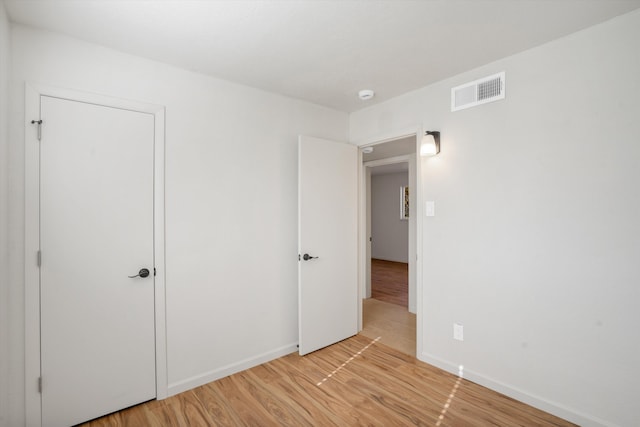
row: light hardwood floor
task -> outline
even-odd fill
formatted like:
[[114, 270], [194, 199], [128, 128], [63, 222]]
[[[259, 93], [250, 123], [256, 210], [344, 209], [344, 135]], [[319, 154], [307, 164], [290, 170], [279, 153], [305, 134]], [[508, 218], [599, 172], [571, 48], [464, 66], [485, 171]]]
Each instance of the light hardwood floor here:
[[358, 335], [303, 357], [295, 353], [161, 401], [152, 401], [93, 421], [87, 425], [92, 427], [107, 426], [400, 426], [408, 425], [437, 426], [568, 426], [572, 424], [419, 361], [412, 357], [362, 335]]
[[408, 307], [408, 263], [403, 263], [383, 260], [372, 258], [371, 263], [371, 284], [372, 298], [406, 307]]
[[372, 338], [381, 337], [380, 342], [405, 353], [409, 355], [415, 356], [416, 344], [416, 315], [409, 312], [406, 307], [370, 298], [363, 300], [363, 326], [362, 335]]
[[416, 316], [408, 311], [408, 265], [404, 263], [394, 262], [376, 259], [371, 259], [371, 282], [372, 298], [363, 300], [363, 329], [361, 334], [372, 338], [381, 336], [381, 342], [415, 357], [416, 341]]

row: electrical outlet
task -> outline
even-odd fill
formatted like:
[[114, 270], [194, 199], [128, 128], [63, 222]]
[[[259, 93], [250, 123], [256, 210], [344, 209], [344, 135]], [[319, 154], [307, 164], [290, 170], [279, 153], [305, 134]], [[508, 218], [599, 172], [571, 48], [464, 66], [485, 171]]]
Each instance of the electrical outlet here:
[[433, 201], [426, 201], [425, 206], [425, 213], [427, 217], [434, 217], [435, 215], [435, 202]]
[[454, 323], [453, 326], [453, 338], [456, 340], [463, 341], [463, 325], [459, 323]]

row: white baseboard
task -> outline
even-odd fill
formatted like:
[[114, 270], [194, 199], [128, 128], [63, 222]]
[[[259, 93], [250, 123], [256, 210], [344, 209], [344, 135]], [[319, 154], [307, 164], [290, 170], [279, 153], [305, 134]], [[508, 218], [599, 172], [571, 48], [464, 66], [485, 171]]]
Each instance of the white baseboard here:
[[208, 383], [259, 365], [294, 352], [298, 351], [297, 343], [293, 343], [276, 349], [250, 358], [245, 359], [223, 367], [173, 383], [169, 384], [168, 389], [168, 396], [172, 396], [192, 389]]
[[[584, 427], [619, 427], [612, 423], [537, 396], [520, 389], [490, 378], [464, 368], [463, 377], [468, 380], [554, 415]], [[168, 396], [172, 396], [233, 374], [253, 367], [297, 351], [297, 344], [291, 344], [223, 367], [218, 369], [177, 382], [169, 384], [168, 391]], [[426, 353], [421, 353], [419, 359], [424, 362], [430, 364], [458, 376], [459, 370], [458, 365]]]
[[[490, 378], [478, 373], [469, 370], [465, 368], [463, 374], [463, 378], [505, 395], [536, 408], [564, 419], [584, 427], [618, 427], [617, 425], [587, 414], [532, 394], [520, 389]], [[437, 367], [458, 376], [459, 370], [458, 365], [423, 352], [418, 358], [422, 361]]]

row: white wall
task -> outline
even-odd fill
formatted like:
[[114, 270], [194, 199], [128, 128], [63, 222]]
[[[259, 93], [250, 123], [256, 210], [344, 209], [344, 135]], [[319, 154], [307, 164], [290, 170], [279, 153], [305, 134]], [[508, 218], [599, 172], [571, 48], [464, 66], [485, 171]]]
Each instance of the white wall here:
[[[640, 324], [640, 190], [640, 102], [640, 10], [589, 29], [352, 114], [351, 119], [351, 140], [361, 143], [387, 137], [418, 126], [442, 131], [442, 151], [438, 157], [421, 160], [425, 200], [435, 200], [436, 217], [424, 218], [423, 238], [422, 329], [423, 348], [418, 349], [419, 358], [456, 372], [461, 364], [467, 377], [584, 425], [640, 425], [637, 398], [640, 394], [640, 339], [635, 327]], [[454, 113], [450, 113], [450, 87], [504, 70], [506, 74], [506, 100]], [[461, 321], [465, 328], [465, 342], [452, 340], [452, 323]]]
[[407, 263], [408, 259], [408, 220], [400, 220], [400, 186], [408, 186], [408, 172], [374, 175], [371, 179], [371, 214], [372, 258]]
[[0, 426], [10, 425], [9, 414], [9, 336], [10, 332], [9, 315], [9, 256], [8, 225], [8, 169], [9, 165], [8, 152], [8, 95], [10, 51], [10, 27], [3, 2], [0, 0]]
[[[18, 396], [24, 395], [24, 359], [23, 287], [24, 167], [23, 134], [25, 81], [137, 100], [166, 106], [166, 274], [168, 369], [170, 392], [183, 390], [264, 358], [295, 349], [297, 336], [297, 135], [304, 134], [336, 140], [348, 140], [348, 116], [344, 113], [189, 72], [170, 66], [120, 53], [70, 38], [15, 25], [11, 35], [13, 62], [11, 142], [16, 148], [10, 154], [12, 185], [12, 237], [17, 244], [11, 249], [20, 257], [12, 271], [14, 337], [11, 346], [14, 376], [11, 386]], [[20, 414], [25, 404], [20, 399], [14, 406], [15, 413]]]

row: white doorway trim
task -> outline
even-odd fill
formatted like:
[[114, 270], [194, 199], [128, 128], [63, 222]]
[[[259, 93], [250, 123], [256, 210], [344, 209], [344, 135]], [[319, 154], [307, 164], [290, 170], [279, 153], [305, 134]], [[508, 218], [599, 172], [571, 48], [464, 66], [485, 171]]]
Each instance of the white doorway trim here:
[[[411, 171], [413, 165], [415, 172], [409, 181], [409, 186], [414, 186], [415, 190], [412, 194], [416, 218], [414, 235], [408, 237], [415, 240], [415, 253], [408, 254], [415, 262], [416, 322], [416, 355], [422, 354], [422, 280], [423, 274], [421, 256], [422, 252], [423, 206], [423, 197], [420, 150], [420, 138], [423, 133], [422, 127], [417, 127], [392, 136], [388, 135], [363, 141], [358, 144], [360, 149], [359, 198], [360, 209], [359, 230], [360, 241], [359, 256], [359, 286], [361, 297], [359, 303], [359, 330], [362, 330], [362, 297], [366, 295], [367, 267], [367, 247], [369, 234], [367, 228], [367, 200], [370, 196], [367, 190], [367, 176], [371, 166], [377, 166], [390, 163], [409, 162]], [[409, 156], [401, 156], [363, 163], [362, 148], [402, 139], [408, 137], [415, 137], [415, 157]]]
[[25, 412], [26, 426], [41, 426], [41, 396], [38, 389], [38, 380], [40, 376], [40, 298], [39, 287], [40, 273], [37, 261], [37, 255], [39, 248], [40, 225], [39, 214], [39, 173], [40, 169], [38, 129], [30, 120], [38, 120], [40, 116], [40, 96], [48, 96], [152, 114], [154, 119], [154, 251], [156, 272], [155, 281], [155, 320], [156, 398], [160, 400], [168, 397], [166, 334], [165, 277], [165, 147], [165, 106], [155, 105], [94, 94], [45, 86], [26, 84], [25, 89], [25, 252]]

